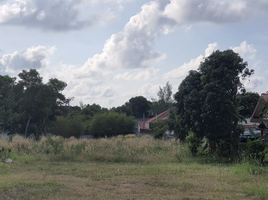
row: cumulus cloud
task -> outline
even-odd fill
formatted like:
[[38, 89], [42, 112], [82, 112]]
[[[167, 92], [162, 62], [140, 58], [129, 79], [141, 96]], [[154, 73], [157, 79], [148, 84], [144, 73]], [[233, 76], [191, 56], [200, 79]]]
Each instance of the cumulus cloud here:
[[137, 96], [141, 95], [147, 98], [148, 99], [150, 99], [155, 98], [159, 90], [159, 85], [153, 85], [149, 83], [147, 84], [145, 84], [140, 87], [137, 91], [137, 93], [136, 91]]
[[23, 69], [28, 69], [32, 68], [39, 69], [47, 67], [50, 63], [48, 56], [54, 53], [57, 47], [53, 47], [49, 48], [44, 46], [38, 46], [36, 47], [31, 47], [26, 50], [22, 52], [16, 52], [9, 54], [4, 54], [0, 60], [0, 73], [6, 73], [11, 75], [15, 75]]
[[250, 79], [242, 81], [242, 82], [244, 85], [246, 89], [247, 90], [252, 91], [257, 88], [257, 87], [263, 83], [264, 77], [260, 77], [260, 76], [255, 75], [251, 77], [250, 78]]
[[[171, 79], [176, 79], [183, 78], [187, 76], [189, 71], [192, 70], [197, 70], [200, 64], [204, 59], [204, 55], [201, 55], [187, 63], [185, 63], [181, 66], [170, 71], [165, 74], [164, 73], [164, 78], [168, 80]], [[257, 50], [252, 46], [254, 45], [248, 45], [246, 41], [245, 41], [240, 44], [240, 46], [235, 47], [231, 47], [231, 49], [235, 52], [241, 54], [239, 55], [245, 58], [248, 59], [248, 58], [254, 60]], [[245, 86], [246, 89], [251, 90], [255, 89], [256, 88], [260, 85], [262, 84], [264, 78], [259, 76], [254, 75], [254, 76], [247, 80], [242, 81]], [[211, 53], [219, 48], [217, 43], [213, 43], [208, 45], [207, 49], [205, 51], [205, 57], [208, 57]], [[254, 61], [255, 64], [253, 64], [254, 68], [257, 68], [259, 61], [256, 62]]]
[[160, 70], [161, 69], [150, 68], [149, 69], [141, 70], [140, 72], [140, 70], [136, 73], [132, 73], [126, 72], [122, 74], [117, 74], [114, 78], [114, 80], [133, 81], [134, 80], [138, 81], [138, 80], [142, 81], [143, 80], [147, 80], [151, 79], [156, 78], [157, 75]]
[[201, 0], [203, 1], [197, 0], [170, 0], [170, 3], [166, 7], [164, 13], [167, 17], [175, 20], [179, 24], [183, 24], [188, 23], [190, 24], [203, 22], [214, 23], [218, 24], [221, 23], [233, 23], [247, 20], [261, 12], [265, 13], [267, 9], [268, 5], [268, 1], [258, 0], [254, 1], [250, 0], [224, 0], [220, 1], [210, 0]]
[[218, 45], [215, 41], [214, 43], [209, 44], [205, 51], [205, 57], [207, 57], [211, 55], [212, 53], [218, 49], [219, 49]]
[[150, 66], [166, 58], [165, 54], [158, 52], [153, 49], [154, 39], [162, 32], [170, 26], [171, 28], [173, 22], [160, 16], [159, 15], [159, 5], [155, 2], [151, 2], [144, 5], [141, 12], [131, 18], [125, 26], [123, 31], [112, 35], [110, 39], [107, 40], [104, 46], [102, 54], [97, 54], [92, 58], [87, 61], [85, 68], [92, 68], [90, 69], [99, 68], [117, 69], [128, 68], [141, 68]]
[[[140, 12], [136, 15], [132, 17], [121, 32], [114, 34], [107, 40], [101, 53], [95, 55], [91, 58], [85, 64], [81, 73], [85, 75], [84, 71], [93, 71], [97, 68], [108, 69], [130, 69], [151, 67], [152, 66], [166, 58], [165, 54], [154, 49], [154, 43], [156, 38], [163, 34], [167, 34], [173, 31], [179, 27], [188, 27], [196, 23], [204, 22], [213, 23], [232, 23], [246, 20], [258, 13], [265, 10], [264, 8], [268, 6], [268, 4], [261, 0], [252, 3], [252, 1], [228, 0], [221, 1], [207, 0], [200, 1], [198, 0], [163, 0], [159, 1], [152, 1], [143, 5]], [[120, 78], [130, 79], [131, 75], [129, 73], [115, 77]], [[198, 58], [198, 60], [192, 60], [188, 65], [195, 65], [202, 58]], [[211, 50], [215, 49], [212, 43], [210, 48], [208, 48], [205, 57], [209, 54]], [[186, 63], [184, 68], [190, 68]]]
[[240, 46], [232, 48], [234, 52], [238, 53], [240, 56], [246, 59], [254, 59], [255, 57], [255, 55], [257, 51], [253, 46], [254, 45], [248, 45], [246, 41], [245, 41], [241, 43]]
[[[191, 59], [191, 61], [187, 63], [185, 63], [181, 66], [170, 71], [165, 74], [164, 73], [164, 78], [168, 80], [171, 79], [175, 79], [182, 78], [188, 75], [189, 71], [192, 70], [197, 70], [200, 64], [204, 59], [204, 57], [203, 55], [199, 55], [197, 58], [193, 59]], [[208, 56], [214, 51], [218, 49], [218, 44], [216, 43], [211, 43], [213, 44], [209, 44], [205, 51], [205, 55], [206, 57]]]
[[136, 0], [83, 0], [83, 2], [88, 3], [88, 2], [96, 4], [108, 4], [106, 3], [114, 4], [114, 3], [118, 4], [122, 4], [135, 1]]
[[[115, 13], [109, 9], [104, 12], [94, 12], [87, 17], [82, 18], [81, 15], [86, 6], [96, 3], [94, 0], [89, 1], [81, 0], [2, 0], [0, 3], [0, 24], [11, 25], [23, 26], [28, 27], [40, 28], [44, 30], [63, 31], [80, 29], [84, 27], [90, 26], [94, 24], [101, 24], [109, 22], [115, 18]], [[113, 3], [119, 3], [117, 4], [128, 2], [127, 0], [119, 0]], [[97, 3], [103, 3], [107, 2], [111, 3], [112, 1], [105, 0]]]

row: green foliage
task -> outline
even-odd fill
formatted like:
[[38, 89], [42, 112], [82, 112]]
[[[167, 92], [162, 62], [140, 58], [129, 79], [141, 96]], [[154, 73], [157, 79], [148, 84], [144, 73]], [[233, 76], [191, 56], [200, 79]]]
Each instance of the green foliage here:
[[166, 131], [168, 131], [168, 126], [166, 122], [164, 121], [158, 120], [149, 124], [150, 127], [149, 127], [152, 132], [153, 132], [153, 136], [155, 139], [159, 139], [163, 138], [164, 134], [165, 136]]
[[39, 132], [38, 127], [36, 124], [31, 124], [29, 127], [28, 132], [30, 134], [34, 134], [37, 138], [39, 136]]
[[47, 154], [52, 154], [57, 155], [61, 154], [64, 150], [64, 139], [61, 137], [53, 137], [50, 135], [51, 136], [47, 136], [45, 142], [40, 143], [35, 143], [33, 147], [33, 150], [38, 153]]
[[126, 114], [122, 114], [113, 112], [107, 112], [109, 113], [96, 114], [93, 118], [90, 124], [90, 133], [94, 135], [93, 136], [98, 138], [103, 137], [110, 137], [118, 135], [126, 135], [132, 133], [134, 128], [135, 122], [132, 117], [127, 117]]
[[186, 138], [186, 140], [188, 143], [188, 147], [190, 151], [193, 156], [197, 156], [196, 155], [198, 151], [198, 148], [201, 146], [203, 141], [202, 141], [203, 139], [199, 137], [196, 136], [193, 132], [189, 132], [189, 134]]
[[11, 158], [11, 149], [2, 147], [2, 149], [0, 146], [0, 161], [3, 160], [8, 159], [6, 158]]
[[244, 157], [249, 160], [253, 160], [258, 161], [261, 163], [263, 163], [265, 161], [267, 152], [268, 145], [267, 144], [257, 140], [252, 141], [248, 139], [247, 144], [246, 151], [245, 149]]
[[19, 115], [17, 110], [16, 109], [16, 94], [16, 87], [15, 82], [16, 78], [12, 78], [8, 76], [1, 76], [0, 74], [0, 123], [1, 131], [5, 133], [7, 129], [10, 133], [16, 132], [15, 131], [18, 126], [19, 122]]
[[159, 97], [156, 99], [152, 99], [151, 109], [155, 115], [158, 114], [159, 114], [167, 110], [173, 106], [174, 101], [172, 97], [172, 86], [168, 81], [165, 86], [161, 87], [159, 87], [159, 90], [157, 96]]
[[128, 107], [131, 108], [133, 115], [135, 118], [139, 118], [143, 117], [143, 114], [147, 115], [146, 114], [150, 109], [150, 103], [145, 97], [141, 96], [137, 96], [130, 99], [125, 105], [126, 107], [122, 107], [121, 109], [125, 110], [128, 115], [132, 113], [126, 108]]
[[77, 138], [81, 138], [79, 137], [84, 134], [85, 128], [85, 126], [81, 118], [83, 116], [79, 115], [74, 115], [76, 116], [69, 116], [65, 117], [61, 116], [57, 117], [57, 118], [52, 129], [52, 133], [55, 135], [61, 136], [65, 138], [68, 138], [72, 136]]
[[97, 104], [93, 104], [91, 105], [89, 104], [87, 105], [82, 109], [81, 114], [87, 116], [89, 116], [89, 118], [92, 118], [95, 114], [100, 113], [108, 112], [107, 111], [107, 109], [103, 108], [101, 108], [101, 106]]
[[59, 154], [63, 151], [64, 147], [64, 142], [62, 137], [58, 137], [54, 139], [50, 136], [48, 136], [45, 145], [46, 143], [46, 145], [48, 152], [46, 153], [50, 153], [53, 152], [55, 154]]
[[86, 148], [84, 144], [78, 144], [76, 145], [72, 145], [71, 147], [71, 151], [69, 151], [75, 154], [73, 155], [79, 156], [77, 155], [81, 155], [82, 152], [85, 151], [85, 147]]
[[124, 113], [128, 116], [134, 116], [132, 108], [127, 104], [129, 103], [125, 103], [128, 105], [123, 105], [115, 108], [114, 106], [110, 111], [120, 113]]
[[216, 151], [216, 145], [222, 140], [229, 138], [232, 145], [232, 150], [235, 156], [238, 151], [238, 146], [240, 130], [238, 123], [240, 117], [238, 111], [237, 99], [236, 96], [239, 91], [245, 91], [241, 80], [253, 74], [253, 70], [249, 70], [247, 67], [247, 62], [244, 62], [242, 58], [231, 50], [224, 51], [215, 51], [200, 64], [198, 71], [190, 71], [188, 76], [184, 79], [179, 87], [179, 91], [175, 95], [179, 127], [180, 132], [185, 133], [179, 135], [182, 139], [188, 131], [192, 131], [197, 137], [201, 137], [205, 136], [214, 145], [210, 145], [212, 151]]
[[264, 157], [264, 162], [267, 163], [268, 163], [268, 147], [266, 147], [264, 151], [262, 153]]
[[251, 116], [259, 99], [260, 95], [258, 93], [254, 92], [247, 92], [245, 93], [239, 93], [237, 96], [237, 102], [238, 106], [240, 109], [239, 114], [246, 118], [252, 117]]
[[[36, 133], [41, 132], [42, 134], [46, 134], [47, 130], [51, 124], [55, 119], [58, 110], [59, 102], [64, 100], [66, 98], [60, 93], [67, 85], [67, 84], [57, 79], [50, 79], [48, 83], [44, 84], [40, 75], [37, 70], [33, 69], [28, 70], [30, 71], [24, 70], [19, 74], [20, 80], [16, 83], [16, 78], [12, 78], [8, 76], [0, 76], [0, 124], [2, 127], [2, 131], [8, 130], [11, 133], [20, 133], [24, 130], [25, 138], [29, 135], [28, 131]], [[39, 130], [29, 130], [32, 126]]]

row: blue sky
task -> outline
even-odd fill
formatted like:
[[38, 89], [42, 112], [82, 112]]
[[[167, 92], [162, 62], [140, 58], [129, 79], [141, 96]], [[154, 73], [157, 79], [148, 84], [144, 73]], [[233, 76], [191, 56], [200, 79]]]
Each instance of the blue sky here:
[[221, 50], [232, 49], [248, 62], [250, 68], [255, 70], [255, 74], [244, 83], [248, 91], [254, 91], [261, 93], [268, 91], [268, 83], [266, 77], [268, 73], [267, 65], [268, 61], [268, 0], [157, 0], [153, 1], [129, 0], [0, 0], [0, 75], [16, 76], [23, 69], [36, 68], [46, 81], [50, 78], [56, 78], [65, 81], [68, 85], [64, 92], [67, 97], [76, 97], [71, 105], [78, 105], [81, 100], [85, 104], [91, 104], [95, 103], [108, 108], [122, 105], [132, 97], [141, 95], [149, 99], [157, 97], [159, 86], [164, 86], [168, 80], [172, 85], [174, 94], [176, 92], [180, 83], [187, 75], [189, 70], [197, 69], [199, 64], [204, 58], [217, 49]]

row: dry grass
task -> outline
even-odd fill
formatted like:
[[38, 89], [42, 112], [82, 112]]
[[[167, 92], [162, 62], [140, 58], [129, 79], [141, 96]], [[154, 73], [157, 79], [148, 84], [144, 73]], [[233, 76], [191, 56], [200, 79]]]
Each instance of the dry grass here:
[[10, 148], [13, 152], [20, 154], [56, 154], [64, 157], [65, 156], [75, 155], [77, 160], [79, 156], [89, 160], [128, 162], [151, 162], [161, 160], [172, 161], [176, 161], [181, 152], [182, 148], [175, 140], [169, 141], [154, 140], [153, 138], [149, 137], [136, 138], [131, 135], [126, 136], [120, 136], [113, 138], [106, 138], [90, 140], [84, 139], [74, 139], [76, 138], [65, 139], [53, 136], [49, 141], [48, 138], [43, 137], [38, 141], [26, 139], [20, 136], [15, 136], [12, 140], [12, 142], [7, 142], [7, 140], [0, 140], [0, 146], [6, 147]]
[[[43, 138], [37, 142], [17, 137], [10, 142], [6, 140], [0, 140], [0, 146], [5, 145], [13, 150], [12, 158], [14, 162], [10, 164], [0, 163], [0, 199], [71, 199], [139, 199], [143, 200], [152, 199], [178, 199], [182, 200], [199, 199], [241, 199], [263, 200], [268, 199], [268, 167], [257, 167], [247, 163], [222, 165], [216, 164], [200, 164], [193, 158], [189, 158], [186, 149], [174, 141], [168, 141], [154, 140], [148, 137], [138, 138], [129, 136], [108, 139], [88, 140], [79, 140], [72, 138], [64, 140], [54, 137], [52, 141], [62, 141], [63, 147], [58, 154], [47, 153], [41, 149], [46, 147], [47, 138]], [[78, 155], [73, 148], [83, 146], [83, 150]]]

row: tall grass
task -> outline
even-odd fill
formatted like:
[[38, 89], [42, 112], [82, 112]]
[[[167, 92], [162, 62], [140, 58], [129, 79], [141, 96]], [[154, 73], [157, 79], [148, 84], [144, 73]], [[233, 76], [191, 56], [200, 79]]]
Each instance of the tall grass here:
[[89, 160], [115, 162], [148, 162], [177, 161], [181, 159], [184, 153], [184, 147], [174, 140], [166, 141], [160, 140], [156, 140], [151, 137], [144, 137], [138, 138], [131, 135], [121, 136], [111, 138], [91, 139], [92, 140], [84, 139], [77, 139], [72, 137], [68, 139], [56, 136], [48, 137], [42, 137], [38, 142], [31, 139], [26, 139], [20, 136], [13, 137], [12, 141], [5, 139], [0, 139], [0, 147], [8, 148], [11, 149], [13, 155], [31, 155], [44, 156], [49, 159], [66, 160]]

